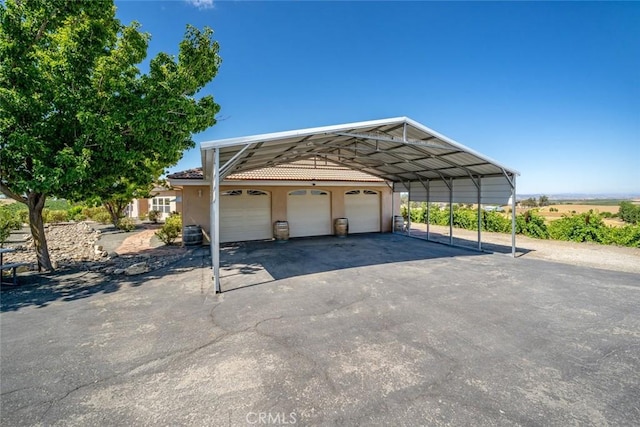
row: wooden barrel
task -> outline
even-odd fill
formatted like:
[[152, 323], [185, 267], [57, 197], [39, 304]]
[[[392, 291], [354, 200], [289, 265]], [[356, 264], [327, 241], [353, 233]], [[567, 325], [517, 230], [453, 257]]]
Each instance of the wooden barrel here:
[[346, 237], [348, 234], [348, 219], [346, 218], [337, 218], [334, 222], [334, 230], [335, 236], [340, 237]]
[[202, 245], [203, 239], [202, 230], [199, 225], [188, 225], [184, 227], [183, 235], [182, 239], [183, 245], [187, 246], [196, 245]]
[[396, 215], [398, 216], [394, 216], [394, 232], [403, 232], [404, 230], [404, 219], [402, 216]]
[[274, 224], [274, 237], [276, 241], [281, 242], [286, 242], [289, 238], [289, 225], [287, 221], [276, 221]]

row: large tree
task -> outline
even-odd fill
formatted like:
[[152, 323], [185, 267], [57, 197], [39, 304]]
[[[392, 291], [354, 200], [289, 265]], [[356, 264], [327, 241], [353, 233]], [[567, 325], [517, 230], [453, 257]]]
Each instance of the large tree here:
[[52, 271], [44, 231], [42, 211], [47, 196], [77, 199], [96, 196], [105, 200], [132, 186], [143, 187], [157, 178], [158, 171], [177, 162], [185, 149], [193, 147], [192, 134], [214, 125], [219, 107], [211, 96], [196, 98], [197, 93], [216, 76], [220, 61], [212, 29], [199, 30], [189, 25], [176, 57], [162, 52], [150, 61], [148, 73], [142, 74], [137, 66], [145, 59], [150, 35], [140, 32], [137, 22], [124, 27], [115, 17], [115, 7], [111, 0], [80, 1], [62, 0], [5, 0], [0, 6], [0, 189], [5, 195], [28, 205], [30, 226], [34, 239], [39, 267]]

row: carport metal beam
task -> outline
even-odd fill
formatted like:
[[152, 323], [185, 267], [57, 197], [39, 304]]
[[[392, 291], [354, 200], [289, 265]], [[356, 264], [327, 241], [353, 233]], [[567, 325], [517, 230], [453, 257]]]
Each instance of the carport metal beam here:
[[[426, 180], [427, 198], [427, 216], [430, 221], [429, 205], [431, 201], [430, 180], [439, 180], [449, 189], [449, 217], [450, 227], [449, 244], [453, 246], [453, 218], [454, 180], [463, 178], [459, 172], [466, 172], [477, 187], [478, 215], [478, 247], [481, 251], [482, 190], [481, 178], [499, 176], [505, 177], [511, 186], [512, 212], [512, 254], [515, 258], [516, 194], [515, 178], [518, 172], [508, 169], [494, 161], [406, 117], [395, 118], [321, 127], [205, 142], [201, 144], [201, 151], [210, 153], [208, 160], [203, 155], [203, 167], [207, 176], [205, 160], [208, 161], [211, 184], [211, 235], [212, 265], [216, 292], [220, 292], [220, 217], [220, 183], [227, 174], [269, 166], [274, 163], [286, 162], [315, 155], [338, 156], [335, 162], [356, 170], [360, 170], [386, 180], [406, 184], [409, 179], [408, 191], [411, 192], [411, 182]], [[446, 168], [438, 167], [430, 168], [419, 162], [426, 159], [425, 155], [452, 166]], [[449, 157], [460, 153], [467, 153], [466, 158], [454, 160]], [[312, 141], [305, 144], [301, 154], [296, 152], [307, 139]], [[398, 150], [402, 145], [409, 146], [412, 150]], [[391, 133], [401, 128], [401, 135], [395, 135]], [[387, 147], [388, 144], [398, 144], [398, 147]], [[259, 152], [263, 145], [269, 150]], [[429, 238], [429, 226], [427, 222], [427, 241]], [[395, 207], [392, 196], [392, 214]], [[226, 161], [221, 165], [221, 155]], [[235, 151], [228, 147], [238, 147]], [[394, 158], [390, 163], [388, 157]], [[420, 138], [412, 137], [420, 134]]]
[[211, 252], [215, 293], [221, 293], [220, 282], [220, 223], [219, 219], [220, 203], [220, 165], [219, 167], [220, 152], [220, 148], [214, 148], [214, 167], [212, 176], [211, 195], [210, 223], [211, 233]]

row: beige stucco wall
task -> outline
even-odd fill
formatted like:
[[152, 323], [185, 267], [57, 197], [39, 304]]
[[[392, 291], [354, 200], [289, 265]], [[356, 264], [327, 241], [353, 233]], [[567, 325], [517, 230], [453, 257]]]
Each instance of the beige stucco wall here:
[[[327, 191], [331, 194], [331, 207], [332, 219], [340, 218], [345, 216], [345, 209], [344, 196], [346, 191], [364, 188], [380, 192], [381, 196], [381, 231], [390, 232], [394, 211], [397, 216], [400, 211], [400, 198], [398, 193], [394, 199], [392, 213], [392, 193], [390, 188], [384, 184], [380, 186], [358, 186], [356, 182], [354, 185], [341, 186], [303, 185], [280, 186], [248, 185], [239, 186], [221, 185], [221, 191], [233, 189], [257, 189], [271, 193], [271, 221], [287, 220], [287, 193], [297, 189], [315, 189]], [[182, 200], [181, 207], [183, 219], [183, 226], [190, 225], [200, 225], [204, 231], [205, 237], [208, 241], [210, 226], [209, 211], [210, 207], [209, 198], [209, 186], [184, 186], [182, 190]]]

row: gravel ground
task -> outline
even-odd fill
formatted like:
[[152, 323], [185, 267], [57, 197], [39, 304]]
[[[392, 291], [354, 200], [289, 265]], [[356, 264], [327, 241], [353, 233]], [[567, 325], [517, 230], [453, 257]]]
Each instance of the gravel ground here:
[[[520, 235], [516, 235], [517, 256], [568, 264], [634, 273], [640, 273], [640, 248], [618, 247], [618, 246], [536, 239]], [[511, 253], [511, 235], [502, 233], [482, 232], [482, 239], [483, 245], [492, 251]], [[467, 242], [456, 240], [458, 244], [475, 247], [477, 239], [477, 231], [467, 230], [454, 228], [453, 233], [454, 238], [463, 239]], [[449, 227], [431, 225], [430, 230], [433, 240], [448, 242], [449, 238]], [[424, 236], [426, 232], [426, 224], [413, 224], [412, 225], [412, 236]]]

